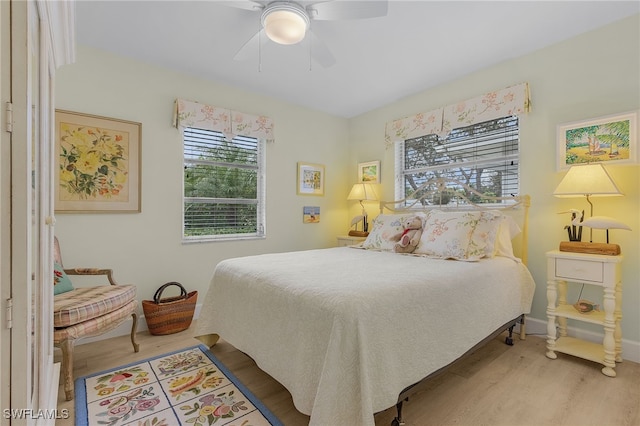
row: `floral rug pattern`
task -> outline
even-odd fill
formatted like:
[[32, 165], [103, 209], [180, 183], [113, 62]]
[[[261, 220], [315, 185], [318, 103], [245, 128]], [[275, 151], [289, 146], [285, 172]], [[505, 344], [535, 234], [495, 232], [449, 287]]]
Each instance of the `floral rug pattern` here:
[[169, 426], [178, 425], [209, 426], [213, 425], [246, 426], [281, 425], [279, 421], [209, 352], [205, 345], [195, 347], [93, 375], [76, 379], [76, 424], [103, 425], [113, 426], [118, 425]]

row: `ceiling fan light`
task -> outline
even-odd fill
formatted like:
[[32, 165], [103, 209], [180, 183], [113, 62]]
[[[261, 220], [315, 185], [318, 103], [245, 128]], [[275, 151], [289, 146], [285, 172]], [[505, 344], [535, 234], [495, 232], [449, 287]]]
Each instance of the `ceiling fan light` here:
[[277, 43], [286, 45], [295, 44], [303, 40], [309, 25], [309, 18], [304, 9], [300, 9], [291, 5], [280, 5], [280, 7], [275, 7], [267, 8], [264, 13], [262, 19], [262, 23], [268, 38]]

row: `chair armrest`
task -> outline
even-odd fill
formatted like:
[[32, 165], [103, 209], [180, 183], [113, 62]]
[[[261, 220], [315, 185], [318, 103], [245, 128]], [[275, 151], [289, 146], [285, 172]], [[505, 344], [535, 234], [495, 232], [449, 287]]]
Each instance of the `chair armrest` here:
[[88, 268], [74, 268], [72, 269], [63, 269], [67, 275], [106, 275], [108, 280], [111, 285], [118, 285], [113, 278], [113, 273], [112, 269]]

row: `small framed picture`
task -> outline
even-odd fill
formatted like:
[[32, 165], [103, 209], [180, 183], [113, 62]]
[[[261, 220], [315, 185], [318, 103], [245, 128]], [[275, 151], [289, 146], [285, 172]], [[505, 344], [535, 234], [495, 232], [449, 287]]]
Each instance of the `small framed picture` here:
[[609, 164], [628, 163], [635, 163], [637, 156], [637, 112], [629, 112], [557, 125], [557, 171], [569, 169], [573, 165], [587, 163], [596, 163], [600, 162]]
[[372, 162], [358, 163], [358, 181], [364, 183], [380, 183], [380, 161], [370, 161]]
[[297, 195], [324, 195], [324, 179], [325, 169], [323, 165], [303, 162], [297, 162], [298, 169], [297, 174]]
[[303, 223], [319, 223], [320, 221], [320, 207], [318, 206], [304, 206], [303, 209]]

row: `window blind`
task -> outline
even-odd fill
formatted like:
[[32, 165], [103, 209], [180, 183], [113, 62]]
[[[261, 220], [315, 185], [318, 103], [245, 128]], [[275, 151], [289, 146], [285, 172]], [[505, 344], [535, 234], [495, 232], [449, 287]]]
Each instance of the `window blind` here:
[[264, 236], [264, 199], [263, 154], [260, 141], [252, 137], [236, 136], [229, 142], [221, 132], [188, 127], [183, 130], [184, 150], [184, 188], [183, 235], [185, 239], [219, 238]]
[[[397, 145], [396, 160], [397, 179], [396, 190], [396, 199], [411, 198], [407, 204], [421, 195], [417, 190], [432, 190], [436, 188], [420, 188], [425, 182], [438, 178], [445, 178], [463, 183], [483, 194], [497, 197], [519, 193], [519, 133], [517, 116], [510, 116], [453, 130], [444, 140], [433, 134], [409, 139]], [[451, 183], [451, 189], [461, 190], [463, 188]], [[443, 200], [430, 200], [436, 205]], [[464, 194], [470, 198], [474, 198], [472, 194]], [[429, 204], [429, 199], [422, 204]]]

